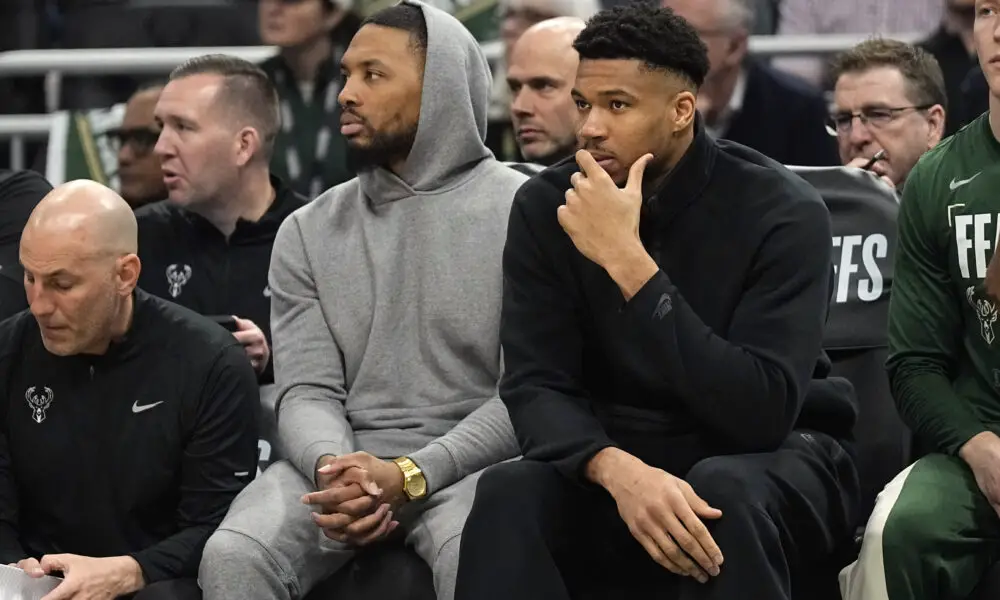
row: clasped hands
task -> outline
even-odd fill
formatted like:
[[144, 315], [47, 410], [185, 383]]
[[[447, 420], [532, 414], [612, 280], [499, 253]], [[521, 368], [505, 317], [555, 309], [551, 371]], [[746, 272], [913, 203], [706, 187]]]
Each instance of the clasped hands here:
[[395, 518], [397, 510], [407, 501], [403, 490], [404, 478], [401, 470], [394, 462], [382, 460], [364, 452], [358, 452], [337, 457], [325, 456], [318, 461], [316, 472], [317, 491], [302, 496], [303, 503], [314, 507], [313, 520], [323, 531], [326, 537], [336, 541], [357, 546], [364, 546], [384, 539], [400, 525]]

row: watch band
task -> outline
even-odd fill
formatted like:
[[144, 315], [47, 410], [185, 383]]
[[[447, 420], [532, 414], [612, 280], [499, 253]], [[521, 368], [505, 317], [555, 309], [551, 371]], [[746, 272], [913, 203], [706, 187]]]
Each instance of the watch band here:
[[414, 500], [422, 498], [426, 495], [426, 481], [422, 471], [409, 457], [400, 457], [393, 460], [403, 473], [404, 479], [403, 490], [409, 500]]

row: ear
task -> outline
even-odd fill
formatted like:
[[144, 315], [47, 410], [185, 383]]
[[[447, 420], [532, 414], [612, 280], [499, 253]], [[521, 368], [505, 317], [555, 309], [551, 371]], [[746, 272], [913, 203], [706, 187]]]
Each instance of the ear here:
[[249, 163], [259, 154], [262, 144], [262, 140], [259, 133], [255, 128], [247, 126], [242, 128], [237, 134], [236, 141], [236, 160], [237, 166], [242, 167]]
[[676, 95], [674, 99], [672, 108], [673, 128], [675, 132], [681, 131], [690, 126], [695, 117], [697, 103], [697, 99], [694, 93], [689, 90], [683, 90]]
[[139, 257], [133, 253], [120, 257], [117, 261], [117, 280], [116, 282], [118, 295], [124, 297], [130, 295], [137, 285], [138, 278], [141, 270], [141, 263]]
[[946, 115], [944, 108], [940, 105], [935, 105], [927, 110], [927, 117], [929, 126], [928, 139], [928, 149], [932, 148], [938, 144], [943, 137]]

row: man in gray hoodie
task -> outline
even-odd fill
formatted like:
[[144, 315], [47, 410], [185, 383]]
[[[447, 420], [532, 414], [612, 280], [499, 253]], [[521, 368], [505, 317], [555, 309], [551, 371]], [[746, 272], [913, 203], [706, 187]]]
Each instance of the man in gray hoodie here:
[[235, 500], [226, 519], [206, 545], [199, 577], [206, 599], [299, 598], [348, 562], [360, 547], [399, 535], [432, 567], [438, 599], [453, 598], [460, 537], [481, 470], [519, 454], [506, 410], [496, 394], [502, 359], [498, 335], [502, 289], [501, 258], [512, 195], [527, 178], [496, 161], [484, 144], [490, 79], [488, 63], [471, 34], [452, 16], [414, 0], [408, 0], [368, 18], [343, 56], [342, 128], [360, 176], [330, 190], [285, 220], [274, 244], [270, 277], [279, 438], [290, 460], [274, 464]]

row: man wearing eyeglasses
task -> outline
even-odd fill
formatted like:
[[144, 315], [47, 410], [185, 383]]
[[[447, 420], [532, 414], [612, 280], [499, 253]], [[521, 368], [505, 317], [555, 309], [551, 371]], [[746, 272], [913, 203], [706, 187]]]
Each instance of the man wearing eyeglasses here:
[[843, 600], [928, 600], [996, 598], [988, 575], [1000, 556], [1000, 341], [1000, 254], [997, 250], [999, 199], [997, 192], [1000, 160], [1000, 0], [977, 0], [973, 31], [975, 47], [988, 87], [988, 110], [924, 156], [910, 174], [898, 215], [898, 238], [889, 312], [887, 373], [894, 401], [903, 420], [913, 433], [918, 459], [892, 479], [879, 495], [866, 527], [859, 559], [840, 573]]
[[107, 133], [117, 149], [118, 171], [120, 182], [119, 193], [133, 209], [149, 203], [165, 199], [167, 195], [160, 164], [160, 160], [152, 151], [159, 135], [159, 128], [155, 125], [154, 110], [163, 87], [162, 83], [154, 83], [138, 89], [127, 102], [121, 126]]
[[935, 58], [918, 47], [895, 40], [873, 39], [861, 43], [837, 57], [833, 62], [834, 90], [834, 106], [828, 124], [831, 134], [836, 135], [841, 161], [846, 165], [869, 169], [889, 185], [900, 189], [911, 170], [922, 155], [937, 144], [943, 136], [947, 99], [942, 72]]

